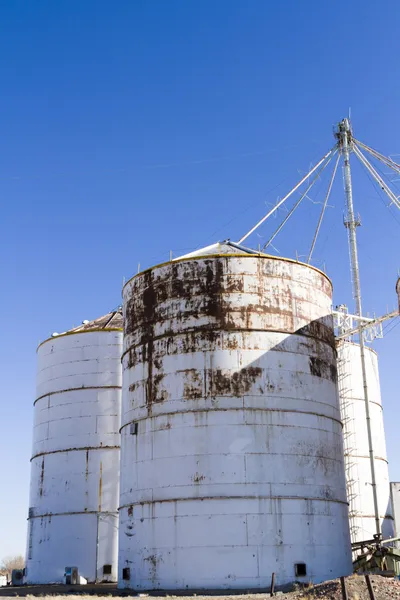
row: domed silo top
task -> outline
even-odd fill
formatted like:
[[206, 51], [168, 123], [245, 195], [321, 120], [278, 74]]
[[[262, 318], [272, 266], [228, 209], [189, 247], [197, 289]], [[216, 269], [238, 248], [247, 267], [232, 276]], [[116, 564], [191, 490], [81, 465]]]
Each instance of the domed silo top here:
[[123, 319], [122, 308], [118, 306], [118, 309], [91, 321], [87, 320], [83, 320], [81, 324], [66, 331], [60, 333], [56, 332], [52, 334], [53, 335], [40, 343], [38, 347], [45, 343], [58, 337], [77, 334], [100, 331], [123, 331]]
[[268, 256], [268, 255], [235, 243], [230, 241], [231, 240], [227, 240], [222, 242], [218, 242], [213, 244], [194, 251], [185, 255], [182, 255], [174, 260], [179, 260], [201, 256], [223, 254], [244, 254], [259, 255]]

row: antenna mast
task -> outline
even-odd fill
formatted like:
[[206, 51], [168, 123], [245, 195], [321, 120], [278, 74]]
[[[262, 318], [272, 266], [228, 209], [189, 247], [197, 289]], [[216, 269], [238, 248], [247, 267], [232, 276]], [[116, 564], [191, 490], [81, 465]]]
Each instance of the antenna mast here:
[[360, 224], [360, 219], [355, 217], [354, 210], [352, 192], [352, 184], [350, 162], [350, 152], [353, 151], [354, 143], [351, 127], [349, 119], [345, 118], [338, 125], [336, 136], [338, 140], [339, 149], [343, 157], [344, 165], [344, 185], [347, 208], [347, 212], [345, 223], [348, 233], [353, 290], [356, 307], [356, 314], [360, 317], [358, 330], [364, 394], [368, 440], [372, 486], [376, 531], [375, 538], [379, 543], [382, 537], [380, 523], [380, 518], [378, 502], [375, 469], [375, 461], [372, 437], [369, 398], [366, 374], [365, 345], [362, 322], [362, 305], [356, 232], [357, 228]]

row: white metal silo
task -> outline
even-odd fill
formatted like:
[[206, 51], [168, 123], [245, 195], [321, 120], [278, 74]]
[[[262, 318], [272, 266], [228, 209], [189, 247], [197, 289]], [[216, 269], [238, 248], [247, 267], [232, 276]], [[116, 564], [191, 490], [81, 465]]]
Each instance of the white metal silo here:
[[338, 401], [335, 344], [331, 311], [332, 286], [326, 275], [306, 264], [252, 252], [230, 243], [213, 246], [138, 274], [123, 287], [124, 328], [119, 555], [119, 586], [137, 589], [268, 588], [274, 571], [278, 587], [295, 580], [315, 582], [349, 574], [352, 568], [344, 469], [342, 431]]
[[[373, 539], [376, 532], [373, 496], [371, 481], [371, 474], [362, 371], [359, 345], [348, 341], [341, 341], [338, 345], [338, 374], [340, 402], [343, 425], [346, 476], [351, 538], [353, 543]], [[390, 486], [384, 427], [377, 354], [372, 348], [365, 347], [366, 374], [370, 411], [377, 493], [382, 535], [386, 539], [394, 536], [394, 524], [390, 493]]]
[[28, 583], [63, 582], [65, 567], [77, 567], [79, 574], [91, 582], [117, 580], [118, 515], [121, 393], [122, 312], [118, 310], [59, 335], [55, 335], [38, 346], [37, 396], [34, 405], [34, 425], [26, 565], [26, 579]]

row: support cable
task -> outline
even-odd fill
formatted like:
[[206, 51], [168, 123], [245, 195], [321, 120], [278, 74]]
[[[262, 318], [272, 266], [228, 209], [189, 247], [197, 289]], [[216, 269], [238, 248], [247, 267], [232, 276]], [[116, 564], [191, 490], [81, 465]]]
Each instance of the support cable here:
[[[377, 190], [377, 185], [375, 181], [374, 181], [368, 172], [367, 175], [373, 186], [376, 192], [382, 203], [396, 222], [400, 225], [400, 221], [399, 214], [396, 209], [396, 206], [392, 211], [392, 203], [387, 204], [386, 199], [387, 198], [386, 194], [383, 194], [381, 188]], [[390, 181], [390, 183], [392, 190], [397, 196], [400, 200], [400, 189], [395, 182]], [[385, 180], [385, 174], [377, 165], [375, 170], [380, 174], [381, 178]]]
[[338, 166], [340, 159], [340, 153], [338, 156], [334, 168], [325, 198], [324, 203], [320, 215], [316, 230], [309, 253], [307, 262], [310, 263], [312, 255], [317, 239], [325, 212], [332, 187], [336, 174]]
[[391, 327], [386, 328], [385, 333], [385, 338], [390, 333], [400, 324], [400, 320], [398, 316], [397, 317], [393, 322], [391, 326]]
[[271, 243], [279, 233], [293, 214], [309, 191], [313, 186], [324, 170], [330, 162], [336, 152], [336, 149], [328, 158], [318, 171], [313, 179], [299, 199], [292, 208], [287, 215], [283, 221], [276, 230], [270, 238], [264, 245], [261, 250], [264, 251]]
[[382, 154], [363, 143], [358, 140], [354, 139], [354, 142], [360, 146], [370, 154], [385, 164], [397, 173], [400, 174], [400, 165], [391, 159]]
[[[366, 175], [371, 184], [375, 191], [378, 198], [379, 198], [383, 205], [388, 211], [391, 217], [395, 220], [398, 225], [400, 225], [400, 220], [398, 216], [397, 211], [393, 212], [391, 209], [392, 205], [387, 205], [385, 198], [387, 197], [386, 194], [382, 194], [382, 189], [380, 185], [377, 186], [376, 181], [372, 177], [370, 173], [366, 169], [365, 171]], [[381, 176], [384, 175], [379, 169]]]
[[400, 202], [398, 198], [380, 176], [361, 151], [356, 144], [353, 144], [353, 150], [357, 157], [370, 173], [381, 188], [387, 195], [393, 204], [395, 204], [400, 210]]
[[241, 238], [238, 242], [240, 245], [246, 239], [267, 219], [297, 190], [307, 179], [311, 175], [315, 172], [324, 161], [333, 154], [334, 150], [338, 147], [336, 143], [335, 146], [309, 171], [284, 198], [277, 203], [254, 227]]

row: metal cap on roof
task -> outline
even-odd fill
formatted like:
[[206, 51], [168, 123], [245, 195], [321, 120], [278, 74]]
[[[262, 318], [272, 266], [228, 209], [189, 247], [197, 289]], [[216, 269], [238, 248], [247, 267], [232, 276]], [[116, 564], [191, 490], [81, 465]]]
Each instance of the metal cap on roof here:
[[256, 255], [265, 254], [233, 242], [226, 240], [222, 242], [218, 242], [213, 244], [176, 258], [172, 260], [179, 260], [188, 258], [193, 257], [219, 254], [223, 255], [230, 254], [252, 254]]

